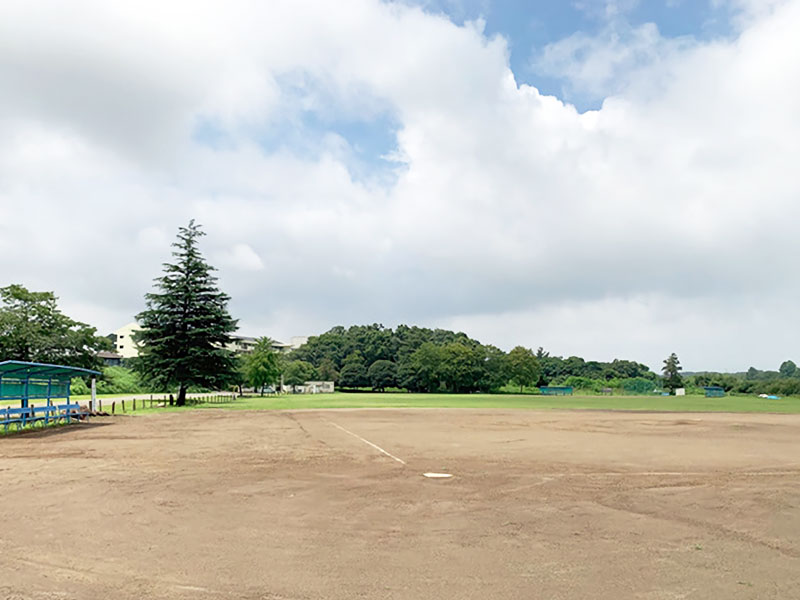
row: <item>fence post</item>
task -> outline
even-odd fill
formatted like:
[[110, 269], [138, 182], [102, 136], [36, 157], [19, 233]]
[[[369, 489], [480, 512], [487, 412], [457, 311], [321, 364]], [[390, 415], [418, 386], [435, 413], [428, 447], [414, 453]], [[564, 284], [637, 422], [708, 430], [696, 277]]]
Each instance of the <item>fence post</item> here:
[[116, 402], [114, 401], [112, 401], [112, 415], [116, 414], [115, 413], [115, 406]]
[[121, 401], [122, 409], [123, 414], [125, 411], [125, 401], [123, 398]]
[[133, 401], [133, 411], [136, 411], [136, 398], [134, 398]]

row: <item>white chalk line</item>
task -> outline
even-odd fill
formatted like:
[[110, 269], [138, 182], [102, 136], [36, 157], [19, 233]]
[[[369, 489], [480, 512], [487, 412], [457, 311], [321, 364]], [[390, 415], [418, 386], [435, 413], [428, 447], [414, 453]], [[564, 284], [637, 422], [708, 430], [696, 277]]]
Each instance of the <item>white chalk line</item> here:
[[329, 423], [348, 434], [356, 438], [403, 465], [406, 465], [406, 462], [382, 448], [366, 439], [358, 435], [335, 423], [336, 422], [329, 421]]

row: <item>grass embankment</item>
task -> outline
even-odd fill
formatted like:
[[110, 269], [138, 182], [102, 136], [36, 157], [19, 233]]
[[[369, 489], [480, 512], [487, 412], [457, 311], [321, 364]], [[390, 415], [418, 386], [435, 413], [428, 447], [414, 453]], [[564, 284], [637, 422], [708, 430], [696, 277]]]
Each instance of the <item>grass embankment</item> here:
[[245, 410], [323, 409], [336, 408], [462, 408], [529, 409], [549, 410], [568, 409], [620, 410], [678, 412], [747, 412], [800, 413], [800, 398], [793, 397], [774, 400], [745, 396], [728, 396], [721, 398], [708, 398], [701, 396], [667, 397], [659, 396], [557, 396], [494, 394], [465, 394], [357, 393], [335, 393], [310, 395], [247, 396], [228, 403], [180, 407], [171, 407], [137, 410], [135, 414], [169, 411], [214, 408]]

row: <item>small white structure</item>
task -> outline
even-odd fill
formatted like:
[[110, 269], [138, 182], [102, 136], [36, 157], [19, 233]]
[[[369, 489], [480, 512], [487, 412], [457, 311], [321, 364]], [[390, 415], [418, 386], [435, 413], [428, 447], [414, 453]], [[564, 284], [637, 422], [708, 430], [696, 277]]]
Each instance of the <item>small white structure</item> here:
[[686, 395], [686, 391], [685, 388], [676, 388], [675, 391], [675, 395], [678, 396], [684, 396]]
[[284, 385], [281, 387], [281, 391], [290, 393], [301, 394], [334, 393], [335, 385], [333, 381], [309, 381], [301, 385], [292, 386]]
[[309, 381], [304, 383], [305, 393], [317, 394], [318, 393], [334, 393], [334, 381]]
[[136, 358], [139, 354], [139, 348], [133, 339], [133, 334], [142, 328], [134, 321], [118, 329], [108, 336], [111, 340], [114, 346], [114, 352], [120, 355], [124, 358]]

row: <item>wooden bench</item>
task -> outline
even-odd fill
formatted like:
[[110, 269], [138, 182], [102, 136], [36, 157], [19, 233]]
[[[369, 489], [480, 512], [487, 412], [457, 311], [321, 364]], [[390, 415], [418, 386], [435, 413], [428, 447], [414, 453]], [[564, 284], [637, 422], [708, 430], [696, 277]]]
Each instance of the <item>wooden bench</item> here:
[[45, 426], [65, 420], [69, 424], [74, 418], [78, 419], [82, 418], [81, 407], [76, 403], [68, 403], [59, 405], [32, 406], [17, 408], [0, 408], [0, 422], [6, 433], [10, 425], [16, 424], [17, 429], [40, 422]]

